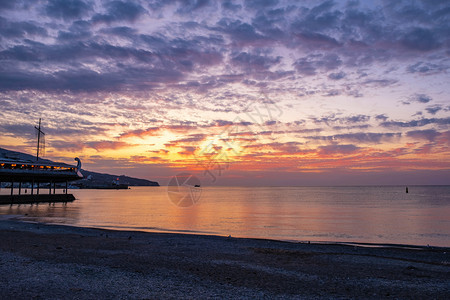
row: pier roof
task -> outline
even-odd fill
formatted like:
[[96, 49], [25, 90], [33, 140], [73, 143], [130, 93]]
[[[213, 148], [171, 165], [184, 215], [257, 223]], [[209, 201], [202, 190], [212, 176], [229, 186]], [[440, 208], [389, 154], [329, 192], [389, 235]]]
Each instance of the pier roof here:
[[8, 158], [0, 158], [0, 181], [7, 182], [61, 182], [77, 180], [83, 178], [77, 167], [61, 163], [56, 163], [32, 162], [24, 160], [16, 160]]

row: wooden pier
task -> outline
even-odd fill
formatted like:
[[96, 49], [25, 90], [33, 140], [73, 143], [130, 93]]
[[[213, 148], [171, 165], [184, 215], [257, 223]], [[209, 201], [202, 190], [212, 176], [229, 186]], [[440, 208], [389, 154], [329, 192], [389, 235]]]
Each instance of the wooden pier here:
[[[0, 158], [0, 190], [2, 182], [9, 183], [10, 187], [10, 195], [0, 195], [0, 204], [20, 204], [46, 202], [65, 202], [74, 201], [75, 197], [71, 194], [68, 194], [68, 182], [78, 180], [84, 178], [80, 172], [81, 168], [81, 162], [79, 158], [74, 159], [78, 162], [77, 166], [68, 165], [63, 163], [57, 163], [46, 160], [45, 162], [39, 159], [40, 151], [45, 149], [45, 134], [42, 130], [40, 117], [38, 126], [34, 127], [37, 132], [37, 141], [36, 160], [27, 159], [20, 157], [20, 153], [12, 153], [18, 155], [3, 154]], [[41, 185], [44, 184], [44, 189], [48, 188], [48, 194], [40, 193]], [[57, 183], [60, 189], [64, 192], [60, 194], [56, 193]], [[14, 194], [14, 188], [18, 183], [18, 194]], [[25, 184], [25, 193], [22, 193], [23, 184]], [[31, 194], [27, 193], [30, 188]]]
[[[67, 202], [74, 201], [75, 197], [71, 194], [68, 194], [68, 182], [83, 178], [80, 172], [81, 163], [77, 157], [78, 167], [57, 163], [37, 163], [22, 161], [0, 160], [0, 183], [5, 182], [9, 184], [10, 192], [6, 195], [0, 195], [0, 204], [18, 204], [48, 202]], [[58, 189], [62, 190], [62, 193], [56, 193], [58, 184]], [[17, 185], [16, 189], [16, 193], [14, 192]]]

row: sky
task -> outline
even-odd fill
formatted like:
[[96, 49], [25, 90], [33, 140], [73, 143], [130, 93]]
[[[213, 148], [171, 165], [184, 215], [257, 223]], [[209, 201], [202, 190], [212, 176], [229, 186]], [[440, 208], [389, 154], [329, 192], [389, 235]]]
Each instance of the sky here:
[[445, 0], [409, 1], [328, 1], [239, 0], [98, 1], [92, 0], [2, 1], [0, 8], [0, 147], [33, 154], [36, 146], [34, 127], [41, 117], [46, 140], [45, 158], [70, 163], [78, 156], [87, 170], [146, 178], [166, 185], [172, 176], [181, 173], [194, 174], [205, 185], [319, 185], [450, 184], [450, 2]]

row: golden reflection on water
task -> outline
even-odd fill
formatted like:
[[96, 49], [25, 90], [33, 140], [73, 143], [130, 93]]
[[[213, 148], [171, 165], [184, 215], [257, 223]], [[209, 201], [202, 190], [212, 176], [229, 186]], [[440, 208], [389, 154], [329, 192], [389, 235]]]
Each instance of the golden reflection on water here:
[[13, 205], [0, 207], [0, 214], [24, 215], [26, 220], [104, 228], [151, 231], [167, 231], [215, 234], [227, 236], [265, 238], [304, 241], [338, 241], [417, 244], [421, 245], [450, 246], [450, 187], [410, 187], [410, 193], [406, 194], [403, 187], [210, 187], [202, 188], [202, 196], [198, 204], [185, 208], [175, 206], [168, 197], [167, 187], [134, 187], [129, 190], [71, 190], [77, 199], [75, 202], [66, 204]]

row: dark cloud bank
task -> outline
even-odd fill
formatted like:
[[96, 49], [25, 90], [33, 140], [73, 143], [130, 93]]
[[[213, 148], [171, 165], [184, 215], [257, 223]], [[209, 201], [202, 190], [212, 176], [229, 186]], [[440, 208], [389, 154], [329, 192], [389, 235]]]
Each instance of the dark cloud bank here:
[[[266, 1], [116, 1], [50, 0], [36, 3], [32, 1], [1, 2], [0, 35], [2, 43], [0, 54], [0, 91], [17, 90], [40, 90], [48, 92], [75, 91], [82, 89], [100, 91], [139, 90], [177, 84], [182, 82], [220, 64], [226, 64], [233, 68], [222, 72], [238, 72], [246, 74], [236, 79], [244, 83], [250, 78], [260, 81], [279, 77], [280, 72], [293, 71], [300, 77], [316, 76], [323, 73], [332, 80], [341, 80], [347, 76], [341, 68], [362, 68], [377, 62], [389, 60], [403, 60], [409, 57], [418, 58], [408, 66], [407, 72], [429, 73], [444, 72], [448, 66], [441, 61], [449, 51], [450, 26], [448, 21], [450, 8], [448, 1], [407, 1], [381, 2], [371, 7], [355, 1], [342, 2], [324, 1], [305, 6], [299, 2]], [[298, 58], [293, 62], [270, 52], [274, 46], [298, 51]], [[171, 12], [177, 17], [169, 27], [157, 28], [158, 20]], [[155, 25], [154, 32], [142, 27], [141, 20]], [[216, 79], [229, 74], [215, 73]], [[427, 101], [425, 96], [417, 99], [422, 102]], [[10, 17], [12, 9], [16, 14]], [[433, 60], [428, 59], [433, 52]]]

